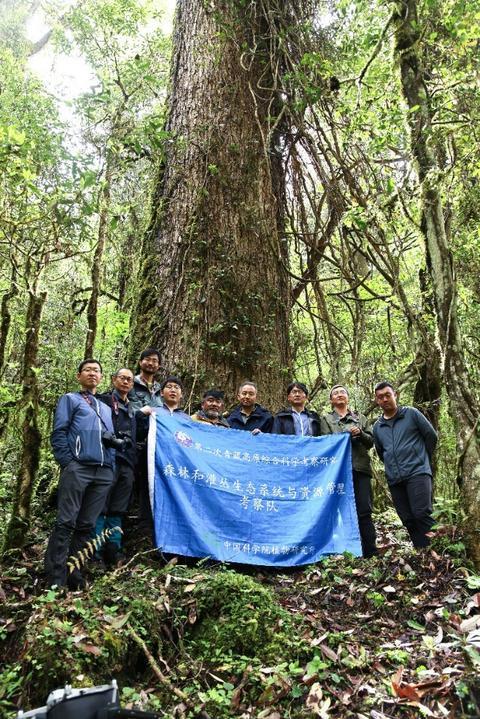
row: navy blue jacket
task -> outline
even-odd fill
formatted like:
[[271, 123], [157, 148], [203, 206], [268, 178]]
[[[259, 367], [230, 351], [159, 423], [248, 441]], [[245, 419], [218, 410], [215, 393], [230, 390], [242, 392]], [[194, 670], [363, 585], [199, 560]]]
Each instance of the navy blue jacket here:
[[[275, 434], [286, 434], [295, 435], [295, 427], [292, 409], [290, 407], [281, 410], [275, 415], [271, 432]], [[316, 411], [305, 410], [310, 422], [311, 432], [311, 436], [320, 436], [321, 434], [320, 418]]]
[[118, 437], [127, 436], [131, 439], [132, 444], [125, 450], [115, 450], [116, 460], [129, 464], [133, 469], [136, 464], [136, 447], [137, 429], [136, 414], [135, 410], [131, 407], [130, 402], [124, 403], [117, 391], [113, 390], [112, 392], [103, 393], [97, 395], [98, 399], [110, 408], [115, 435]]
[[110, 409], [92, 394], [76, 392], [66, 394], [61, 397], [56, 408], [53, 429], [51, 436], [51, 444], [55, 458], [62, 468], [68, 465], [70, 461], [75, 460], [83, 464], [114, 467], [114, 450], [104, 446], [101, 436], [104, 431], [113, 432], [113, 427]]
[[251, 431], [257, 429], [264, 433], [269, 433], [271, 430], [273, 422], [273, 416], [269, 411], [260, 405], [256, 404], [254, 409], [248, 417], [246, 422], [242, 421], [244, 416], [241, 412], [241, 405], [236, 406], [231, 413], [226, 418], [231, 428], [242, 430]]
[[436, 446], [438, 437], [436, 432], [430, 423], [417, 408], [401, 406], [393, 418], [387, 420], [382, 415], [373, 426], [374, 443], [378, 454], [385, 467], [385, 472], [387, 480], [390, 485], [396, 484], [409, 477], [422, 474], [432, 475], [430, 459]]

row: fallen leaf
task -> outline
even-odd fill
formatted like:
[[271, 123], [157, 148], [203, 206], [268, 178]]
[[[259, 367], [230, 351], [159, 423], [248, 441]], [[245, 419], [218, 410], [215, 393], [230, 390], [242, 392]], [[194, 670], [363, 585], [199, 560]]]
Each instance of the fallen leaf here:
[[338, 662], [338, 656], [334, 650], [333, 650], [329, 647], [327, 645], [321, 644], [320, 647], [321, 652], [329, 659], [334, 662]]
[[459, 627], [461, 631], [466, 633], [470, 632], [480, 625], [480, 615], [476, 615], [464, 620], [460, 623], [460, 627]]
[[83, 644], [81, 643], [77, 646], [84, 651], [95, 656], [101, 656], [102, 654], [102, 650], [98, 647], [92, 644]]
[[323, 701], [323, 694], [320, 683], [313, 684], [307, 697], [306, 702], [306, 706], [312, 711], [314, 715], [321, 717], [321, 719], [329, 719], [330, 715], [329, 710], [331, 703], [329, 696]]

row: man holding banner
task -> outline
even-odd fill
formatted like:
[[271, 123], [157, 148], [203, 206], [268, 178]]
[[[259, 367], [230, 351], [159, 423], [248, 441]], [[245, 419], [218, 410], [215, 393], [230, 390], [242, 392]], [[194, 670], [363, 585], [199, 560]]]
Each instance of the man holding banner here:
[[222, 561], [269, 566], [295, 566], [315, 562], [327, 555], [348, 551], [360, 557], [361, 548], [352, 481], [350, 435], [344, 434], [321, 437], [260, 434], [255, 436], [247, 432], [218, 432], [216, 427], [181, 417], [158, 414], [151, 419], [149, 439], [149, 474], [154, 520], [156, 545], [164, 552], [194, 557], [210, 557]]
[[321, 434], [320, 423], [320, 418], [317, 413], [306, 409], [306, 405], [308, 401], [308, 389], [304, 383], [293, 381], [287, 388], [287, 399], [289, 407], [281, 410], [275, 415], [272, 429], [272, 433], [279, 434], [293, 434], [301, 436], [318, 436]]

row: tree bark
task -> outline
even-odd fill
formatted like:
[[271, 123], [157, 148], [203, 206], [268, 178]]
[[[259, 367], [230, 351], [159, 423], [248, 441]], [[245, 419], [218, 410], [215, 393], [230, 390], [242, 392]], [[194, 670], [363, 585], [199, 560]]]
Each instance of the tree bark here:
[[7, 344], [8, 335], [11, 322], [11, 314], [9, 306], [10, 301], [18, 294], [18, 289], [16, 283], [16, 269], [13, 267], [10, 289], [6, 291], [2, 298], [0, 313], [0, 375], [3, 373], [4, 367], [5, 352]]
[[88, 326], [84, 354], [85, 359], [94, 357], [94, 348], [97, 332], [97, 323], [98, 301], [100, 295], [103, 259], [108, 235], [108, 226], [111, 195], [111, 184], [113, 172], [113, 162], [110, 151], [107, 150], [106, 166], [103, 186], [100, 197], [100, 210], [97, 242], [92, 262], [91, 275], [91, 280], [92, 288], [87, 307], [87, 320]]
[[280, 9], [287, 17], [289, 2], [234, 3], [227, 0], [208, 3], [184, 0], [178, 3], [172, 65], [170, 109], [166, 127], [172, 138], [168, 141], [154, 199], [151, 226], [144, 240], [140, 298], [133, 316], [132, 356], [149, 344], [160, 347], [164, 367], [183, 376], [193, 398], [204, 388], [215, 384], [226, 390], [228, 402], [234, 398], [237, 384], [247, 377], [259, 383], [263, 400], [275, 406], [281, 405], [290, 368], [288, 325], [290, 303], [286, 245], [283, 233], [283, 204], [284, 172], [282, 158], [281, 106], [275, 74], [276, 51], [264, 13]]
[[467, 517], [465, 528], [469, 552], [476, 566], [480, 567], [480, 447], [478, 425], [480, 406], [470, 391], [467, 369], [457, 311], [457, 288], [453, 255], [450, 250], [444, 217], [441, 193], [441, 172], [436, 161], [432, 139], [432, 116], [429, 100], [425, 69], [422, 63], [420, 41], [422, 29], [419, 23], [416, 0], [405, 0], [395, 3], [394, 25], [395, 29], [395, 56], [399, 64], [402, 90], [409, 109], [408, 120], [410, 128], [412, 153], [416, 161], [422, 194], [422, 227], [425, 243], [427, 267], [431, 277], [440, 348], [451, 413], [457, 423], [458, 476], [462, 491], [463, 506]]
[[41, 317], [47, 294], [43, 292], [38, 295], [31, 291], [27, 308], [25, 341], [22, 370], [23, 381], [21, 402], [23, 407], [22, 434], [22, 449], [10, 520], [4, 541], [3, 551], [21, 548], [25, 542], [30, 523], [31, 509], [31, 504], [40, 457], [41, 434], [38, 427], [38, 408], [39, 396], [37, 375], [36, 371], [38, 356]]

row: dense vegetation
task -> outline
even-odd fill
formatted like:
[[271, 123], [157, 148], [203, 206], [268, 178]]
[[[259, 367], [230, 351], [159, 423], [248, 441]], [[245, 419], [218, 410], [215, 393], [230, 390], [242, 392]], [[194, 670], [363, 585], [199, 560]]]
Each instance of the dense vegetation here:
[[[0, 511], [3, 551], [2, 584], [7, 610], [0, 632], [10, 657], [0, 688], [5, 711], [21, 697], [30, 707], [69, 675], [94, 683], [113, 673], [125, 679], [125, 698], [173, 713], [175, 700], [191, 717], [200, 710], [214, 716], [292, 716], [327, 715], [418, 716], [418, 701], [434, 716], [474, 716], [478, 693], [478, 631], [470, 616], [478, 610], [474, 570], [480, 566], [479, 353], [479, 128], [478, 45], [480, 17], [475, 3], [438, 0], [395, 2], [272, 0], [182, 2], [171, 38], [157, 3], [146, 0], [106, 0], [48, 3], [2, 0], [0, 26]], [[74, 386], [74, 368], [84, 356], [99, 356], [107, 373], [134, 360], [144, 345], [159, 345], [166, 369], [185, 377], [189, 409], [207, 382], [219, 382], [232, 403], [238, 379], [255, 378], [266, 403], [278, 410], [287, 379], [295, 375], [312, 387], [312, 404], [320, 411], [327, 407], [327, 388], [338, 381], [348, 384], [354, 404], [373, 419], [372, 384], [386, 377], [400, 387], [402, 400], [420, 407], [440, 430], [435, 485], [437, 509], [451, 529], [438, 538], [437, 554], [415, 559], [396, 545], [371, 570], [346, 559], [288, 577], [244, 577], [222, 569], [161, 568], [143, 556], [120, 572], [96, 582], [86, 597], [56, 597], [35, 580], [52, 516], [58, 472], [47, 443], [56, 399]], [[89, 89], [76, 94], [37, 73], [38, 61], [45, 57], [59, 66], [81, 56], [91, 79]], [[380, 465], [375, 467], [376, 507], [383, 513], [389, 504]], [[46, 33], [29, 41], [31, 28], [42, 19]], [[233, 604], [225, 587], [234, 595], [254, 597], [250, 603]], [[251, 603], [256, 613], [246, 619], [241, 612]]]

